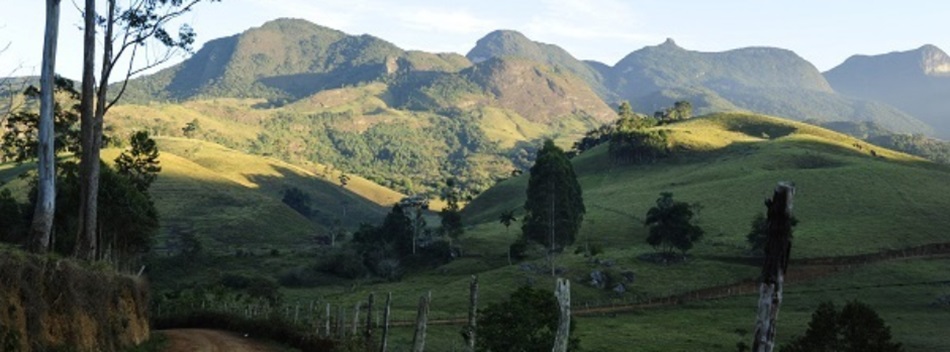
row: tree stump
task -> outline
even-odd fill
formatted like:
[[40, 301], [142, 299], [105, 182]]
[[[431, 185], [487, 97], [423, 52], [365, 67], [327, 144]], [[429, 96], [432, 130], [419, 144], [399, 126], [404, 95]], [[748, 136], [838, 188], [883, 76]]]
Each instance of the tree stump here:
[[775, 345], [775, 337], [778, 312], [782, 301], [784, 278], [789, 261], [791, 245], [791, 214], [795, 189], [792, 183], [781, 182], [777, 186], [771, 199], [767, 199], [765, 203], [767, 208], [768, 234], [765, 247], [765, 255], [759, 291], [758, 311], [752, 350], [754, 352], [773, 352]]
[[412, 352], [424, 352], [427, 326], [427, 316], [429, 311], [429, 307], [431, 299], [431, 290], [428, 293], [420, 297], [418, 310], [415, 329], [415, 333], [413, 339], [413, 345]]
[[556, 284], [555, 293], [558, 303], [560, 313], [558, 327], [552, 352], [566, 352], [568, 347], [571, 321], [570, 294], [570, 285], [569, 280], [558, 278]]

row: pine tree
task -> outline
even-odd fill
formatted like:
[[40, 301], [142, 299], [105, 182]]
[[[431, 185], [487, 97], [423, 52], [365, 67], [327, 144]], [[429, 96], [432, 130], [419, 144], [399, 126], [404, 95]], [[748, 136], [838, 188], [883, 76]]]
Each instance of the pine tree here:
[[573, 243], [581, 225], [586, 210], [582, 198], [582, 191], [570, 162], [562, 150], [550, 140], [546, 140], [543, 147], [538, 153], [535, 164], [530, 170], [530, 176], [526, 193], [527, 197], [524, 205], [525, 213], [522, 228], [524, 238], [552, 248], [552, 251], [561, 251], [564, 247]]

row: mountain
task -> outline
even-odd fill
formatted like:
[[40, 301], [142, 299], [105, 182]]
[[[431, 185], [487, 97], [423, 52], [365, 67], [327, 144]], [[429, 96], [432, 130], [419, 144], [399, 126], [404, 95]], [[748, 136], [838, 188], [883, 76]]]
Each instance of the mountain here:
[[421, 70], [458, 70], [471, 64], [463, 57], [453, 54], [431, 54], [417, 51], [407, 52], [384, 40], [368, 35], [355, 36], [298, 19], [277, 19], [233, 36], [212, 40], [204, 45], [198, 52], [183, 63], [131, 82], [128, 97], [131, 101], [154, 100], [185, 100], [193, 98], [224, 97], [241, 97], [298, 99], [322, 90], [376, 80], [394, 73], [401, 62]]
[[838, 120], [873, 121], [897, 132], [930, 132], [929, 127], [924, 123], [885, 104], [844, 97], [836, 93], [818, 70], [810, 63], [789, 50], [764, 47], [753, 47], [713, 53], [691, 51], [678, 46], [671, 38], [664, 43], [634, 51], [611, 68], [606, 85], [624, 99], [632, 100], [634, 107], [657, 110], [670, 105], [677, 100], [690, 100], [700, 112], [745, 110], [803, 120], [833, 121]]
[[[475, 64], [459, 54], [437, 54], [403, 50], [383, 40], [367, 35], [355, 36], [297, 19], [278, 19], [236, 35], [209, 42], [192, 57], [178, 65], [130, 82], [125, 105], [109, 111], [118, 118], [107, 119], [117, 129], [147, 128], [165, 135], [181, 136], [180, 127], [196, 119], [204, 126], [198, 137], [244, 151], [275, 156], [295, 164], [319, 163], [332, 165], [351, 174], [364, 176], [382, 185], [407, 193], [437, 193], [447, 178], [455, 177], [470, 195], [491, 186], [497, 179], [509, 175], [512, 169], [529, 168], [535, 145], [544, 137], [568, 146], [583, 132], [615, 118], [615, 113], [580, 76], [561, 66], [515, 56], [490, 57]], [[574, 68], [589, 70], [587, 65], [575, 60]], [[560, 49], [559, 53], [573, 60], [567, 53]]]
[[914, 50], [872, 56], [860, 55], [852, 56], [840, 65], [828, 71], [824, 74], [835, 90], [847, 95], [884, 102], [897, 107], [933, 126], [937, 135], [945, 139], [950, 139], [950, 91], [950, 55], [933, 45], [926, 45]]
[[556, 45], [532, 41], [520, 32], [509, 30], [496, 30], [479, 39], [474, 47], [465, 55], [469, 60], [475, 63], [483, 62], [491, 58], [517, 58], [531, 60], [551, 67], [557, 70], [565, 70], [579, 77], [607, 101], [614, 100], [611, 93], [603, 85], [604, 76], [597, 68], [577, 59], [564, 49]]

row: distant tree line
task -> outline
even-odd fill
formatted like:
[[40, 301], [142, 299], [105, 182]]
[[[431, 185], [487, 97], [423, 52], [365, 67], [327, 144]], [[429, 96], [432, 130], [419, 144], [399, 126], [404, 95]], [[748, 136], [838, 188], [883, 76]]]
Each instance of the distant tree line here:
[[672, 145], [667, 130], [651, 128], [653, 127], [687, 119], [692, 117], [692, 108], [690, 103], [686, 101], [677, 101], [674, 106], [655, 113], [652, 117], [634, 112], [629, 102], [625, 101], [618, 106], [618, 119], [613, 122], [589, 131], [578, 141], [574, 144], [570, 154], [571, 156], [580, 154], [604, 143], [609, 143], [608, 153], [613, 160], [631, 163], [649, 163], [669, 156], [672, 150]]

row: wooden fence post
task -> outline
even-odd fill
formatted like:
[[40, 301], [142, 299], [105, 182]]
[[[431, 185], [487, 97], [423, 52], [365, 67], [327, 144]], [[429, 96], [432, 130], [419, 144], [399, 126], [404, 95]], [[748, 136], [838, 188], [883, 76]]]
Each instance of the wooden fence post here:
[[337, 330], [338, 338], [342, 340], [346, 337], [345, 316], [345, 309], [342, 304], [338, 306], [337, 325]]
[[429, 311], [431, 298], [431, 290], [428, 293], [420, 297], [416, 322], [415, 331], [413, 339], [413, 345], [412, 352], [424, 352], [427, 326], [427, 316]]
[[772, 198], [766, 200], [768, 230], [765, 248], [765, 255], [759, 292], [758, 312], [752, 350], [754, 352], [772, 352], [774, 348], [777, 318], [782, 299], [784, 279], [790, 255], [791, 243], [791, 212], [793, 205], [794, 187], [791, 183], [780, 182], [776, 188]]
[[330, 329], [331, 323], [331, 307], [330, 303], [326, 303], [326, 311], [324, 324], [325, 326], [324, 333], [325, 337], [329, 338], [331, 335]]
[[351, 335], [355, 336], [354, 337], [358, 336], [359, 326], [359, 320], [360, 314], [361, 302], [357, 302], [354, 307], [354, 318], [352, 322]]
[[381, 343], [380, 352], [387, 352], [387, 340], [389, 331], [389, 327], [391, 304], [391, 300], [392, 296], [390, 291], [387, 295], [385, 309], [383, 315], [383, 324], [382, 339]]
[[467, 346], [469, 352], [475, 352], [477, 307], [478, 291], [478, 279], [476, 275], [472, 275], [470, 285], [470, 302], [468, 314], [468, 324], [462, 334], [466, 342]]
[[373, 318], [374, 293], [370, 293], [368, 297], [367, 303], [366, 316], [366, 323], [364, 333], [366, 343], [366, 347], [369, 348], [371, 344], [372, 340]]
[[560, 313], [558, 327], [552, 352], [565, 352], [567, 351], [570, 334], [571, 315], [570, 306], [570, 280], [558, 278], [556, 283], [555, 294], [557, 298]]

